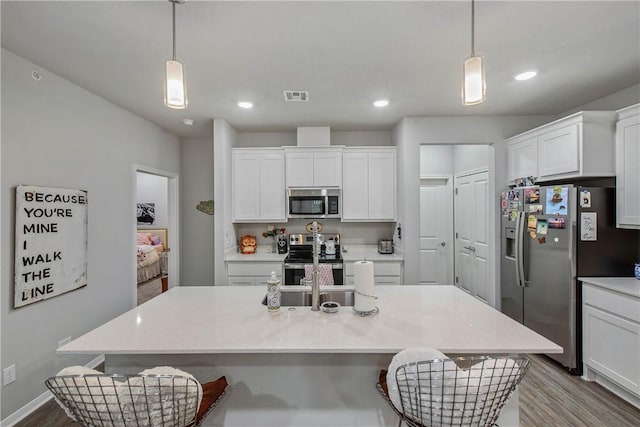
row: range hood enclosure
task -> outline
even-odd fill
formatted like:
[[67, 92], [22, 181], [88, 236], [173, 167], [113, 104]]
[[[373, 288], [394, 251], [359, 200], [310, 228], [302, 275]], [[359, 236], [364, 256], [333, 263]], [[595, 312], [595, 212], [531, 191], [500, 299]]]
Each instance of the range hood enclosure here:
[[330, 147], [330, 127], [326, 127], [297, 127], [297, 147]]

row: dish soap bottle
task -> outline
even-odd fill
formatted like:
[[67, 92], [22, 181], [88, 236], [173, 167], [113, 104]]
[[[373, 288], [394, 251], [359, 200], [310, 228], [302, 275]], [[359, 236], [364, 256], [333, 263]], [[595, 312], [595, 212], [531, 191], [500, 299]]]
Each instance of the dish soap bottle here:
[[270, 279], [267, 282], [267, 306], [269, 312], [275, 312], [280, 309], [281, 301], [280, 281], [277, 277], [275, 271], [272, 271]]

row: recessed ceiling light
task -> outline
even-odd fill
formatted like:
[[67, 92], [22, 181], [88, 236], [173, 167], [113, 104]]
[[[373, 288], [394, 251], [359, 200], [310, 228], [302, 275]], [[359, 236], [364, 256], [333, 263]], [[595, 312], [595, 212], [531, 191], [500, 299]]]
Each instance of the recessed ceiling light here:
[[534, 71], [527, 71], [514, 76], [515, 80], [522, 81], [530, 79], [536, 76], [538, 72]]
[[238, 106], [245, 109], [249, 109], [253, 107], [253, 103], [244, 101], [238, 102]]
[[195, 120], [186, 118], [182, 120], [183, 124], [187, 126], [192, 126], [194, 123], [194, 121]]
[[373, 101], [373, 105], [377, 107], [384, 107], [388, 105], [389, 103], [389, 101], [385, 99], [380, 99], [382, 100], [378, 100], [374, 102]]

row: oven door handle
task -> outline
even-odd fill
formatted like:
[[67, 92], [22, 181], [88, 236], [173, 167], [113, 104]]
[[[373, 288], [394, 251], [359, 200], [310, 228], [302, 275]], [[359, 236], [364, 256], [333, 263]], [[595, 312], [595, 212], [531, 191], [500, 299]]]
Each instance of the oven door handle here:
[[306, 264], [286, 264], [285, 262], [284, 267], [284, 269], [301, 270], [302, 270], [306, 267], [303, 266]]
[[[305, 267], [305, 265], [311, 265], [314, 263], [310, 262], [309, 263], [301, 264], [284, 264], [284, 269], [295, 270], [303, 270]], [[341, 263], [320, 263], [320, 265], [327, 265], [327, 264], [332, 266], [332, 269], [343, 269], [343, 264]]]

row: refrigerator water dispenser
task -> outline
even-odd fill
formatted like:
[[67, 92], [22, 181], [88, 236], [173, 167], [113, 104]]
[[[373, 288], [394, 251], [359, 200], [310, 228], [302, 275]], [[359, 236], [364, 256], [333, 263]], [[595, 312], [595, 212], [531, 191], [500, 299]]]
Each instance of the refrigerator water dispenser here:
[[511, 258], [515, 258], [516, 251], [515, 240], [515, 228], [505, 228], [505, 255]]

